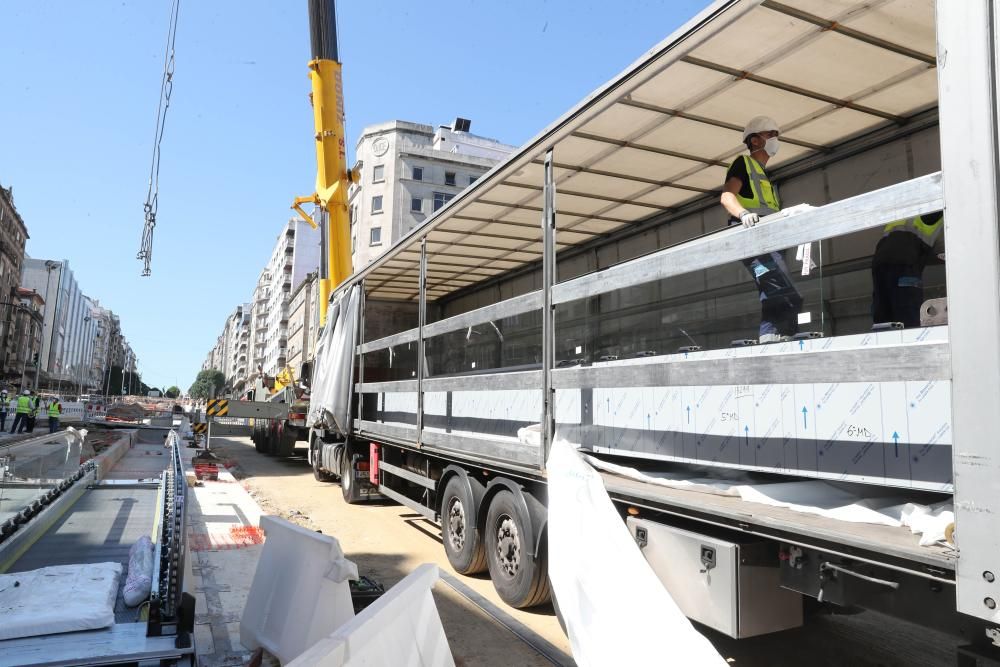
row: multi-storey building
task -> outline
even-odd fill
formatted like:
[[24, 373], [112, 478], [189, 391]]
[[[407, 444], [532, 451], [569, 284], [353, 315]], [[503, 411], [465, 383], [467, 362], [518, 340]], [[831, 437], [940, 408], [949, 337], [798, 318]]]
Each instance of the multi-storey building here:
[[253, 387], [255, 378], [261, 373], [275, 377], [289, 362], [288, 331], [291, 295], [306, 278], [318, 270], [320, 255], [320, 233], [302, 220], [293, 218], [283, 226], [267, 263], [259, 275], [249, 303], [238, 306], [226, 321], [222, 333], [202, 364], [203, 369], [214, 368], [224, 372], [229, 390], [236, 396]]
[[25, 224], [14, 205], [12, 188], [4, 188], [0, 185], [0, 335], [3, 341], [0, 345], [0, 374], [6, 382], [20, 377], [20, 368], [14, 360], [20, 350], [23, 355], [23, 350], [17, 346], [19, 340], [13, 334], [19, 320], [24, 316], [24, 312], [19, 313], [18, 306], [21, 302], [17, 295], [17, 290], [21, 283], [21, 273], [25, 255], [25, 245], [28, 235]]
[[288, 344], [288, 353], [287, 364], [292, 370], [296, 379], [301, 379], [303, 364], [312, 359], [318, 338], [319, 310], [318, 272], [312, 272], [292, 291], [289, 303], [289, 317], [287, 330]]
[[98, 324], [91, 312], [90, 300], [82, 293], [67, 260], [57, 261], [25, 258], [22, 274], [22, 285], [41, 294], [45, 304], [40, 363], [41, 382], [50, 385], [55, 384], [81, 388], [89, 381]]
[[459, 118], [450, 126], [441, 126], [436, 130], [428, 125], [397, 120], [364, 128], [356, 145], [357, 169], [362, 177], [348, 190], [352, 235], [352, 259], [355, 270], [362, 268], [485, 173], [494, 165], [508, 156], [516, 147], [469, 133], [470, 121]]

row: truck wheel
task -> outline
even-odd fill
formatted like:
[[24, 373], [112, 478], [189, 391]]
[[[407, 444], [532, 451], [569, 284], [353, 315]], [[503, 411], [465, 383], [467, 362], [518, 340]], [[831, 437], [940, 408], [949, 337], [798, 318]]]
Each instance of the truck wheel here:
[[550, 598], [550, 588], [547, 573], [547, 554], [543, 543], [537, 556], [530, 556], [531, 545], [524, 543], [525, 528], [530, 520], [528, 516], [523, 516], [510, 491], [502, 490], [495, 495], [490, 504], [485, 525], [486, 541], [485, 547], [489, 572], [497, 593], [509, 605], [516, 608], [526, 608], [547, 602]]
[[310, 456], [312, 461], [312, 466], [314, 477], [317, 481], [324, 482], [330, 482], [334, 481], [334, 475], [326, 471], [321, 468], [321, 455], [320, 457], [322, 443], [313, 442], [310, 452]]
[[450, 564], [460, 574], [472, 574], [484, 571], [487, 567], [485, 551], [482, 544], [480, 533], [475, 525], [477, 513], [474, 498], [461, 478], [456, 475], [451, 478], [446, 485], [441, 506], [441, 518], [444, 548]]
[[254, 444], [255, 449], [258, 453], [262, 454], [264, 453], [263, 444], [263, 436], [262, 429], [257, 425], [255, 425], [251, 438]]
[[293, 455], [296, 438], [297, 434], [297, 430], [288, 426], [284, 421], [278, 421], [276, 430], [275, 445], [275, 454], [280, 457], [289, 457]]
[[360, 503], [362, 499], [359, 487], [354, 477], [355, 472], [353, 464], [353, 457], [346, 444], [340, 458], [341, 464], [340, 481], [343, 497], [346, 503], [351, 504], [356, 504]]

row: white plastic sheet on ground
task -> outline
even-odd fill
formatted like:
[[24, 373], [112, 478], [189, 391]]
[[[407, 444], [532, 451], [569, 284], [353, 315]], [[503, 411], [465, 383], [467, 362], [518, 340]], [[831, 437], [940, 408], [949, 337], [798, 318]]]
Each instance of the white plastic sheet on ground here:
[[317, 346], [315, 366], [312, 375], [308, 420], [310, 424], [323, 423], [345, 435], [349, 432], [350, 420], [351, 379], [357, 335], [357, 324], [360, 301], [360, 288], [356, 286], [350, 290], [339, 294], [328, 307], [326, 323]]
[[125, 584], [123, 588], [123, 600], [128, 607], [135, 607], [148, 598], [150, 594], [154, 565], [154, 547], [149, 535], [143, 535], [130, 547], [128, 570]]
[[431, 591], [439, 576], [438, 566], [424, 563], [349, 622], [321, 640], [291, 663], [287, 667], [424, 667], [451, 667], [455, 665]]
[[547, 466], [549, 503], [548, 522], [549, 566], [550, 578], [569, 637], [574, 658], [580, 667], [615, 665], [658, 665], [682, 667], [724, 667], [727, 663], [684, 615], [645, 560], [607, 494], [600, 476], [567, 442], [557, 441], [552, 446]]
[[52, 566], [30, 571], [0, 575], [0, 640], [104, 628], [114, 624], [114, 607], [122, 571], [121, 563], [104, 563]]
[[248, 650], [262, 647], [286, 664], [328, 634], [354, 617], [349, 581], [358, 579], [357, 566], [346, 559], [337, 540], [330, 536], [303, 528], [278, 517], [264, 515], [259, 522], [266, 538], [249, 591], [240, 626], [240, 641]]
[[839, 486], [822, 480], [805, 480], [764, 483], [749, 483], [744, 473], [735, 472], [730, 479], [710, 478], [691, 478], [690, 473], [671, 473], [645, 472], [584, 455], [585, 460], [595, 468], [654, 485], [713, 494], [739, 497], [743, 500], [849, 522], [877, 524], [895, 527], [909, 527], [913, 533], [922, 535], [918, 544], [925, 547], [945, 540], [946, 527], [954, 521], [952, 503], [947, 501], [931, 505], [923, 505], [910, 502], [895, 490], [871, 489], [859, 485]]

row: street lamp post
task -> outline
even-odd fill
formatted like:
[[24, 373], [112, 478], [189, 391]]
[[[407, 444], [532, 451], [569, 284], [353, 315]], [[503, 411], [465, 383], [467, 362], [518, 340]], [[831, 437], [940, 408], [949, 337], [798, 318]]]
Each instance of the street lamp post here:
[[[47, 319], [50, 282], [52, 270], [60, 264], [51, 260], [46, 260], [45, 265], [47, 271], [46, 288], [44, 297], [45, 303], [45, 310], [43, 314], [42, 331], [39, 352], [39, 358], [35, 363], [35, 369], [34, 386], [37, 391], [39, 384], [39, 374], [41, 363], [41, 349], [44, 345], [46, 328], [45, 321]], [[54, 322], [55, 314], [53, 310], [53, 324]]]

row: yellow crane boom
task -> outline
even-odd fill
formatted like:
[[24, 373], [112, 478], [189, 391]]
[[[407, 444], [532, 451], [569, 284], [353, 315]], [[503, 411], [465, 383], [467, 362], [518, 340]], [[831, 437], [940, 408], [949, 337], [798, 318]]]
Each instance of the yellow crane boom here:
[[347, 166], [342, 75], [338, 52], [335, 0], [309, 0], [309, 7], [312, 59], [308, 64], [311, 83], [310, 98], [314, 113], [315, 141], [317, 161], [317, 174], [314, 195], [296, 198], [292, 206], [304, 219], [316, 228], [317, 222], [301, 208], [303, 203], [314, 203], [320, 211], [321, 255], [319, 282], [320, 294], [320, 325], [325, 326], [329, 298], [335, 288], [347, 279], [352, 271], [350, 244], [350, 223], [347, 199], [349, 185], [354, 178]]

